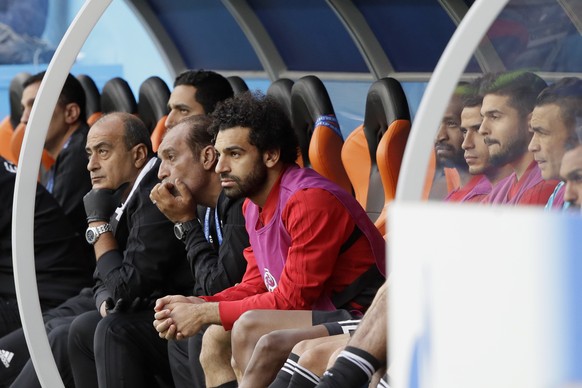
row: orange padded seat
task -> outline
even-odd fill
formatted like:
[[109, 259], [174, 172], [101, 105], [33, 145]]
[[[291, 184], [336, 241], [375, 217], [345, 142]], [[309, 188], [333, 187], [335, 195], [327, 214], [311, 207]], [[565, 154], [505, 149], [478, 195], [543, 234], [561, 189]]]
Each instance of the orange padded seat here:
[[371, 165], [371, 161], [367, 141], [364, 132], [364, 125], [362, 124], [353, 131], [346, 139], [342, 148], [341, 158], [353, 188], [355, 198], [365, 210], [367, 203]]
[[161, 117], [152, 132], [151, 137], [152, 147], [154, 152], [158, 152], [157, 151], [163, 139], [163, 137], [166, 131], [165, 120], [166, 122], [167, 115]]
[[292, 124], [298, 139], [301, 153], [299, 163], [305, 167], [310, 167], [322, 175], [344, 188], [349, 193], [353, 193], [350, 181], [341, 160], [341, 152], [343, 145], [343, 139], [328, 93], [320, 79], [314, 76], [306, 76], [295, 82], [292, 88], [291, 102]]
[[[11, 149], [13, 154], [16, 159], [15, 165], [17, 161], [18, 162], [25, 132], [26, 125], [21, 123], [17, 127], [12, 136], [11, 141]], [[53, 157], [44, 149], [41, 158], [42, 167], [46, 170], [50, 169], [55, 161]]]
[[356, 198], [365, 209], [381, 233], [386, 236], [386, 205], [394, 199], [402, 158], [410, 130], [410, 117], [406, 97], [399, 82], [392, 78], [382, 78], [372, 84], [367, 94], [364, 124], [354, 130], [351, 135], [347, 138], [342, 151], [342, 160], [353, 185]]
[[403, 155], [411, 126], [410, 120], [404, 119], [399, 119], [391, 123], [386, 132], [379, 143], [376, 157], [379, 171], [384, 190], [384, 206], [376, 222], [376, 226], [383, 234], [386, 233], [386, 213], [387, 209], [386, 205], [394, 199]]
[[13, 163], [16, 163], [16, 158], [15, 158], [11, 148], [11, 141], [13, 133], [12, 125], [10, 120], [10, 116], [6, 116], [0, 123], [0, 156]]

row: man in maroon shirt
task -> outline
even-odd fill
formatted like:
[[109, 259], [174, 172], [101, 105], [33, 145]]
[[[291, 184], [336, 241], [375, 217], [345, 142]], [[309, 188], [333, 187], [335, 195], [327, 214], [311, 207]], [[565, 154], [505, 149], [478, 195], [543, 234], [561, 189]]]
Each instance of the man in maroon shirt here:
[[472, 177], [465, 185], [449, 193], [445, 200], [453, 202], [481, 202], [490, 192], [492, 188], [501, 180], [511, 174], [513, 170], [509, 164], [498, 166], [491, 165], [488, 147], [485, 143], [483, 136], [479, 133], [479, 129], [483, 120], [480, 112], [483, 98], [480, 94], [479, 91], [483, 78], [478, 78], [465, 88], [462, 94], [463, 108], [461, 114], [461, 119], [460, 132], [462, 133], [463, 139], [461, 146], [464, 151], [464, 157], [468, 166], [468, 170]]
[[[542, 178], [546, 180], [558, 180], [559, 176], [561, 161], [569, 145], [577, 142], [575, 130], [578, 124], [582, 102], [582, 80], [575, 77], [566, 77], [545, 88], [539, 95], [532, 113], [530, 131], [533, 135], [528, 150], [533, 153], [536, 162], [541, 172]], [[563, 181], [556, 186], [556, 187], [545, 208], [551, 208], [562, 209], [564, 204], [563, 195]]]
[[498, 184], [483, 202], [498, 204], [519, 204], [544, 205], [556, 186], [557, 181], [544, 181], [532, 153], [528, 151], [528, 145], [531, 139], [531, 134], [529, 130], [531, 115], [537, 96], [546, 86], [545, 81], [538, 76], [530, 72], [516, 71], [515, 72], [494, 74], [490, 75], [482, 85], [481, 89], [484, 96], [481, 111], [483, 118], [479, 133], [485, 137], [484, 141], [488, 146], [491, 163], [495, 166], [510, 164], [513, 169], [513, 173]]

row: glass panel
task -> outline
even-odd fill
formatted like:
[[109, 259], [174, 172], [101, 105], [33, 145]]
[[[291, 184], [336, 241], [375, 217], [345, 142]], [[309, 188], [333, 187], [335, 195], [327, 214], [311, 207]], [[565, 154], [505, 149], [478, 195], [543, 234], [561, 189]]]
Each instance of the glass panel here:
[[582, 17], [581, 2], [569, 0], [564, 1], [546, 0], [541, 1], [511, 0], [497, 18], [486, 35], [494, 49], [484, 57], [485, 62], [502, 60], [505, 71], [475, 75], [467, 70], [452, 97], [435, 136], [433, 153], [426, 180], [425, 199], [459, 202], [474, 202], [490, 204], [547, 206], [555, 211], [579, 209], [582, 199], [575, 189], [578, 180], [582, 179], [582, 152], [580, 138], [582, 127], [582, 81], [579, 77], [582, 70], [582, 39], [579, 28]]

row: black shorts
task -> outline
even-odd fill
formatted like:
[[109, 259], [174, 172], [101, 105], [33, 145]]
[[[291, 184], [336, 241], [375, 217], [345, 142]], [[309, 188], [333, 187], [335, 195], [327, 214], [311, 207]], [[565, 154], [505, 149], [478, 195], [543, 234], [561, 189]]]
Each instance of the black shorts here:
[[312, 324], [313, 326], [325, 323], [332, 322], [336, 322], [361, 318], [361, 314], [354, 315], [347, 310], [341, 309], [333, 311], [326, 311], [316, 310], [312, 311]]

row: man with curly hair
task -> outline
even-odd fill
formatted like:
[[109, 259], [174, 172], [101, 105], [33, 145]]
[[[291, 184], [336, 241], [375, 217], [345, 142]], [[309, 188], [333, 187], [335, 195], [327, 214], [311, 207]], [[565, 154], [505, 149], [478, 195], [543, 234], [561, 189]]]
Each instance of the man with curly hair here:
[[297, 140], [288, 119], [278, 104], [269, 97], [247, 92], [219, 104], [213, 114], [211, 130], [216, 137], [215, 148], [219, 156], [216, 171], [220, 175], [223, 191], [231, 198], [247, 197], [242, 209], [251, 246], [243, 251], [248, 264], [243, 280], [238, 284], [212, 296], [197, 297], [167, 296], [156, 301], [154, 325], [161, 337], [169, 339], [189, 337], [197, 333], [203, 326], [211, 324], [204, 336], [201, 359], [208, 387], [223, 387], [236, 386], [236, 374], [230, 366], [231, 352], [230, 330], [236, 321], [244, 321], [245, 341], [257, 341], [262, 334], [281, 328], [306, 327], [328, 321], [336, 321], [362, 316], [383, 281], [385, 253], [383, 238], [356, 200], [343, 189], [312, 170], [299, 168], [295, 163], [297, 155]]

